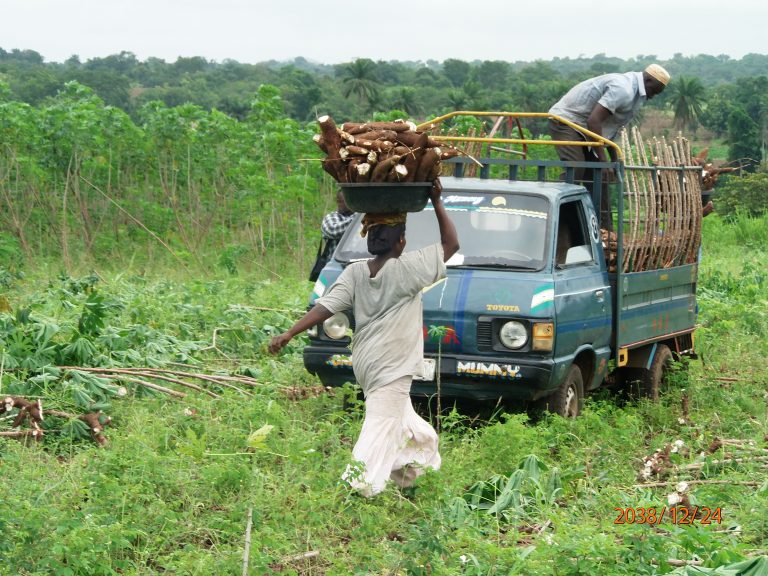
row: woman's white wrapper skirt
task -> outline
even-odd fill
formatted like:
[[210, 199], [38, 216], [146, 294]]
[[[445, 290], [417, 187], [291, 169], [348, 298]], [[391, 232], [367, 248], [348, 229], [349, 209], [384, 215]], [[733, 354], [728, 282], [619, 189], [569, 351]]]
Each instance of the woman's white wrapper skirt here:
[[408, 376], [376, 389], [369, 393], [365, 401], [365, 417], [360, 435], [353, 449], [354, 464], [348, 465], [342, 477], [350, 486], [364, 496], [371, 497], [383, 491], [389, 479], [402, 487], [410, 486], [415, 478], [424, 473], [425, 468], [440, 469], [441, 459], [438, 450], [438, 436], [432, 426], [418, 415], [413, 408], [410, 397], [411, 377]]

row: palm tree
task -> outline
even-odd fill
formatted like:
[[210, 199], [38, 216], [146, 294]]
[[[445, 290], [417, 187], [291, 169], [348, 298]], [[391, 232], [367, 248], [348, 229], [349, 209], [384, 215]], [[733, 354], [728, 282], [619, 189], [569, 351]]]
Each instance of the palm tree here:
[[406, 112], [408, 116], [414, 116], [420, 113], [420, 107], [415, 89], [411, 87], [399, 87], [392, 95], [389, 103], [391, 107]]
[[697, 77], [681, 77], [674, 82], [670, 88], [670, 95], [669, 99], [672, 105], [674, 112], [674, 124], [681, 128], [688, 125], [694, 131], [700, 121], [700, 117], [703, 111], [702, 108], [705, 98], [705, 88]]
[[342, 93], [347, 98], [353, 95], [366, 103], [369, 109], [372, 108], [374, 102], [377, 102], [379, 98], [379, 88], [375, 73], [376, 69], [375, 63], [369, 59], [358, 59], [353, 62], [345, 65], [342, 70]]
[[448, 101], [450, 105], [453, 110], [464, 110], [466, 106], [467, 101], [467, 97], [463, 90], [459, 89], [451, 90], [448, 96]]

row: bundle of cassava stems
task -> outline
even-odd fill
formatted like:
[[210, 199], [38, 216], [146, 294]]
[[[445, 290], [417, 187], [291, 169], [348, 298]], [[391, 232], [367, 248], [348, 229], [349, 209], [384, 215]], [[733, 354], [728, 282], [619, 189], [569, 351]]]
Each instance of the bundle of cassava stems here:
[[387, 122], [345, 123], [338, 127], [329, 115], [318, 117], [320, 133], [314, 136], [314, 140], [327, 156], [322, 162], [324, 170], [340, 183], [391, 182], [431, 182], [440, 175], [441, 160], [458, 156], [461, 152], [455, 147], [442, 145], [430, 138], [426, 132], [418, 132], [413, 122], [402, 120]]

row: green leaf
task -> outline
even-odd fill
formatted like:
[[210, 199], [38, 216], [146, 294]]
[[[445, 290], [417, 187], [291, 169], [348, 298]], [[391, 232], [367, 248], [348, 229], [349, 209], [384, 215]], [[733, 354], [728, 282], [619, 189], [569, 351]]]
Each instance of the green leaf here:
[[267, 436], [268, 436], [274, 427], [273, 425], [266, 424], [249, 435], [247, 443], [248, 448], [255, 450], [259, 450], [264, 448]]

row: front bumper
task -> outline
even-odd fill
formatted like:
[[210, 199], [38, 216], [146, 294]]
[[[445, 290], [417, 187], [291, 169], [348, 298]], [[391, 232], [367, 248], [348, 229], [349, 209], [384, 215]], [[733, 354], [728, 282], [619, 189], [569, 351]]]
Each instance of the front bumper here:
[[[544, 357], [539, 357], [511, 360], [500, 357], [443, 354], [440, 360], [440, 385], [441, 395], [476, 400], [496, 400], [500, 398], [505, 400], [532, 401], [547, 395], [553, 391], [553, 359]], [[304, 348], [304, 366], [310, 372], [317, 375], [326, 386], [340, 386], [348, 382], [355, 382], [350, 359], [350, 350], [344, 347], [321, 345], [310, 345]], [[432, 396], [437, 392], [437, 380], [426, 381], [414, 380], [411, 390], [412, 395]], [[437, 360], [436, 355], [427, 353], [424, 357]]]

